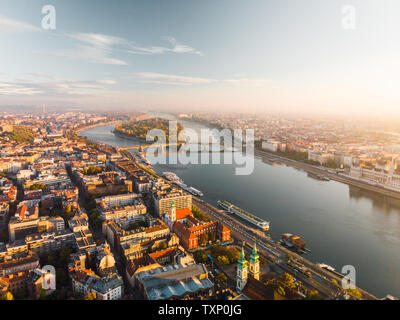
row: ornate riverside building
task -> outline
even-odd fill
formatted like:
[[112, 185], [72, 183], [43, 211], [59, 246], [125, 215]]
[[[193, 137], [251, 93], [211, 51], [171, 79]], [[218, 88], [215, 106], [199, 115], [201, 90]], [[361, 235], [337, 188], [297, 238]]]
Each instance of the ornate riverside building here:
[[395, 169], [395, 160], [398, 159], [393, 157], [391, 161], [380, 161], [383, 163], [378, 163], [373, 167], [366, 168], [361, 165], [356, 166], [352, 165], [350, 169], [350, 176], [355, 179], [368, 182], [372, 182], [387, 189], [399, 192], [400, 190], [400, 176]]

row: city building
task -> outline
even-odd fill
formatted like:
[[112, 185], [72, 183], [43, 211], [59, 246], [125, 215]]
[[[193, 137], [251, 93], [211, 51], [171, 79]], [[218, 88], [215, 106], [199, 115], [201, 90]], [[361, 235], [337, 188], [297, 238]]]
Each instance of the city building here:
[[71, 262], [69, 265], [69, 274], [71, 281], [74, 294], [83, 298], [89, 292], [96, 293], [96, 300], [118, 300], [122, 298], [124, 294], [124, 286], [122, 278], [119, 275], [116, 268], [114, 256], [112, 254], [108, 245], [106, 244], [99, 246], [85, 249], [71, 255]]
[[196, 249], [199, 246], [202, 239], [215, 240], [218, 238], [223, 242], [230, 241], [230, 230], [218, 221], [211, 221], [207, 222], [201, 221], [194, 217], [190, 209], [186, 208], [182, 209], [177, 209], [173, 200], [171, 203], [170, 210], [163, 216], [163, 220], [169, 227], [178, 236], [183, 247], [188, 250]]
[[17, 274], [21, 272], [32, 270], [39, 267], [39, 258], [37, 254], [31, 251], [23, 251], [25, 252], [20, 252], [5, 256], [1, 257], [0, 255], [0, 276], [4, 277], [13, 274]]
[[286, 150], [286, 144], [276, 140], [268, 139], [270, 140], [264, 141], [262, 143], [261, 148], [265, 150], [275, 152], [280, 151], [285, 152]]
[[28, 249], [40, 255], [40, 254], [44, 253], [48, 253], [60, 250], [64, 248], [70, 248], [75, 246], [75, 240], [74, 233], [69, 231], [62, 230], [58, 231], [41, 233], [39, 234], [35, 234], [29, 235], [25, 237], [25, 242], [28, 247]]
[[180, 299], [186, 297], [198, 298], [203, 295], [210, 296], [213, 288], [213, 284], [209, 278], [207, 268], [202, 264], [195, 264], [178, 264], [152, 268], [139, 272], [134, 275], [134, 279], [135, 289], [137, 289], [145, 299], [152, 300], [157, 300]]
[[245, 258], [244, 249], [242, 246], [240, 257], [238, 261], [237, 270], [237, 283], [236, 288], [238, 292], [244, 291], [243, 290], [247, 283], [248, 275], [248, 262]]
[[121, 252], [121, 245], [126, 242], [131, 240], [135, 240], [139, 244], [142, 242], [159, 238], [164, 238], [170, 234], [170, 230], [166, 224], [160, 219], [155, 220], [149, 219], [148, 222], [148, 226], [140, 227], [136, 228], [132, 228], [132, 222], [129, 221], [121, 222], [112, 221], [103, 223], [103, 233], [106, 237], [109, 242], [117, 251], [117, 252]]
[[153, 193], [153, 201], [156, 214], [160, 217], [167, 213], [173, 201], [177, 209], [183, 209], [188, 208], [189, 210], [192, 206], [192, 195], [186, 193], [182, 190], [177, 188], [170, 189], [159, 191]]
[[353, 178], [358, 180], [363, 181], [377, 185], [379, 185], [385, 188], [395, 191], [400, 192], [400, 174], [395, 169], [395, 159], [392, 159], [390, 162], [386, 161], [377, 162], [375, 167], [371, 167], [362, 163], [358, 166], [353, 165], [351, 166], [349, 175]]
[[259, 281], [260, 279], [260, 261], [256, 246], [255, 243], [252, 252], [250, 256], [250, 261], [245, 260], [244, 246], [242, 246], [240, 257], [238, 261], [237, 268], [237, 277], [236, 288], [239, 293], [243, 292], [246, 287], [248, 283], [249, 278]]
[[116, 220], [124, 218], [135, 221], [144, 221], [146, 216], [147, 210], [146, 206], [140, 201], [136, 194], [129, 194], [125, 195], [111, 196], [101, 198], [96, 200], [96, 206], [99, 212], [101, 218], [106, 221], [111, 220]]
[[5, 202], [1, 202], [3, 203], [0, 203], [0, 232], [4, 230], [6, 228], [9, 216], [9, 204]]

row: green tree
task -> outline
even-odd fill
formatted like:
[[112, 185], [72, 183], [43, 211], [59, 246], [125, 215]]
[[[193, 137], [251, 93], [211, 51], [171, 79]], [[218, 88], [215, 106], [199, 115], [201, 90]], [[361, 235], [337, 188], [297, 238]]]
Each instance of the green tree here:
[[210, 216], [207, 215], [199, 209], [198, 208], [195, 204], [192, 204], [192, 212], [194, 217], [199, 220], [205, 222], [210, 222], [212, 220]]
[[8, 291], [2, 296], [2, 300], [14, 300], [14, 297], [11, 292]]
[[330, 168], [335, 169], [340, 167], [340, 161], [334, 160], [336, 159], [330, 158], [332, 159], [328, 159], [328, 160], [325, 164], [324, 166]]
[[294, 288], [294, 281], [293, 276], [287, 273], [283, 273], [279, 278], [280, 281], [284, 286], [289, 288], [292, 289]]
[[321, 298], [318, 291], [316, 290], [311, 290], [307, 293], [306, 298], [308, 300], [320, 300]]
[[230, 262], [228, 258], [229, 257], [223, 256], [218, 256], [217, 259], [218, 263], [220, 263], [222, 265], [228, 265]]
[[276, 290], [275, 288], [276, 293], [283, 297], [287, 294], [286, 293], [283, 287], [278, 285], [277, 287], [276, 285]]
[[46, 190], [46, 186], [42, 183], [35, 183], [28, 188], [31, 190], [38, 190], [40, 189], [44, 191]]
[[34, 134], [30, 129], [23, 127], [14, 127], [12, 132], [9, 137], [18, 143], [32, 143], [34, 138]]
[[96, 293], [94, 292], [89, 292], [85, 295], [84, 300], [95, 300], [96, 298]]
[[221, 285], [226, 283], [227, 279], [226, 275], [222, 272], [220, 272], [215, 278], [215, 282]]
[[206, 262], [208, 259], [208, 257], [206, 253], [203, 249], [201, 249], [194, 252], [194, 256], [197, 262], [202, 263]]
[[362, 295], [360, 291], [358, 291], [360, 290], [356, 288], [354, 289], [346, 289], [346, 292], [354, 296], [358, 299], [361, 299], [362, 297]]
[[237, 248], [233, 247], [218, 246], [214, 245], [211, 248], [211, 256], [215, 259], [219, 260], [218, 259], [219, 256], [224, 256], [228, 258], [230, 264], [231, 263], [236, 263], [240, 256], [240, 252]]

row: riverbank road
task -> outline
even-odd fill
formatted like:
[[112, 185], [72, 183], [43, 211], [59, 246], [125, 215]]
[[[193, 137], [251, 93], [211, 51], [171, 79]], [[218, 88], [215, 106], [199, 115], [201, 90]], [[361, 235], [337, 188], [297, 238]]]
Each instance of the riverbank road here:
[[[261, 254], [266, 258], [268, 262], [276, 266], [282, 270], [291, 274], [296, 278], [302, 281], [306, 288], [318, 290], [323, 298], [331, 299], [338, 295], [338, 288], [333, 285], [332, 281], [334, 278], [339, 285], [342, 279], [326, 270], [321, 268], [294, 252], [280, 245], [266, 236], [261, 236], [253, 230], [228, 214], [223, 211], [216, 208], [210, 204], [202, 200], [193, 197], [193, 203], [201, 210], [208, 215], [224, 224], [232, 230], [232, 237], [240, 242], [246, 241], [251, 244], [256, 240], [258, 248]], [[303, 267], [309, 270], [311, 274], [310, 278], [295, 270], [287, 265], [288, 253], [292, 256], [294, 261], [298, 266]], [[377, 298], [363, 290], [359, 289], [364, 299], [372, 300], [376, 300]]]
[[378, 185], [374, 185], [362, 180], [355, 179], [344, 173], [340, 173], [332, 172], [332, 170], [321, 166], [318, 166], [295, 160], [284, 157], [270, 153], [266, 151], [254, 150], [254, 154], [259, 157], [268, 159], [274, 161], [278, 160], [290, 166], [307, 172], [325, 176], [332, 180], [349, 185], [357, 187], [362, 189], [369, 190], [375, 192], [398, 199], [400, 199], [400, 193], [395, 191], [390, 190]]
[[252, 243], [257, 239], [257, 246], [265, 251], [265, 258], [270, 261], [274, 262], [278, 259], [282, 259], [280, 252], [272, 247], [265, 244], [263, 241], [269, 241], [269, 238], [263, 234], [261, 235], [254, 230], [237, 221], [229, 215], [205, 202], [204, 201], [193, 198], [193, 203], [201, 210], [215, 219], [223, 223], [232, 230], [232, 237], [237, 240]]

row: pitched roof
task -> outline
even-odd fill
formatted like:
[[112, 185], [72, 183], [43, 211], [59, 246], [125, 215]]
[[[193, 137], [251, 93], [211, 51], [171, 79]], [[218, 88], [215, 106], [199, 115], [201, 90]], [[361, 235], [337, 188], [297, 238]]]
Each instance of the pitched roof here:
[[254, 300], [274, 300], [274, 291], [272, 288], [265, 285], [260, 281], [253, 278], [249, 278], [245, 287], [243, 291], [243, 292], [249, 299]]
[[[191, 210], [187, 208], [182, 208], [184, 209], [176, 209], [176, 220], [177, 220], [183, 219], [189, 216], [192, 216], [192, 214]], [[170, 209], [168, 212], [169, 216], [170, 214]]]
[[197, 237], [191, 231], [184, 226], [184, 224], [178, 221], [174, 223], [173, 229], [175, 233], [177, 233], [178, 236], [182, 236], [188, 238], [188, 239]]
[[156, 260], [164, 257], [174, 255], [176, 252], [178, 247], [177, 245], [175, 246], [151, 253], [148, 255]]

